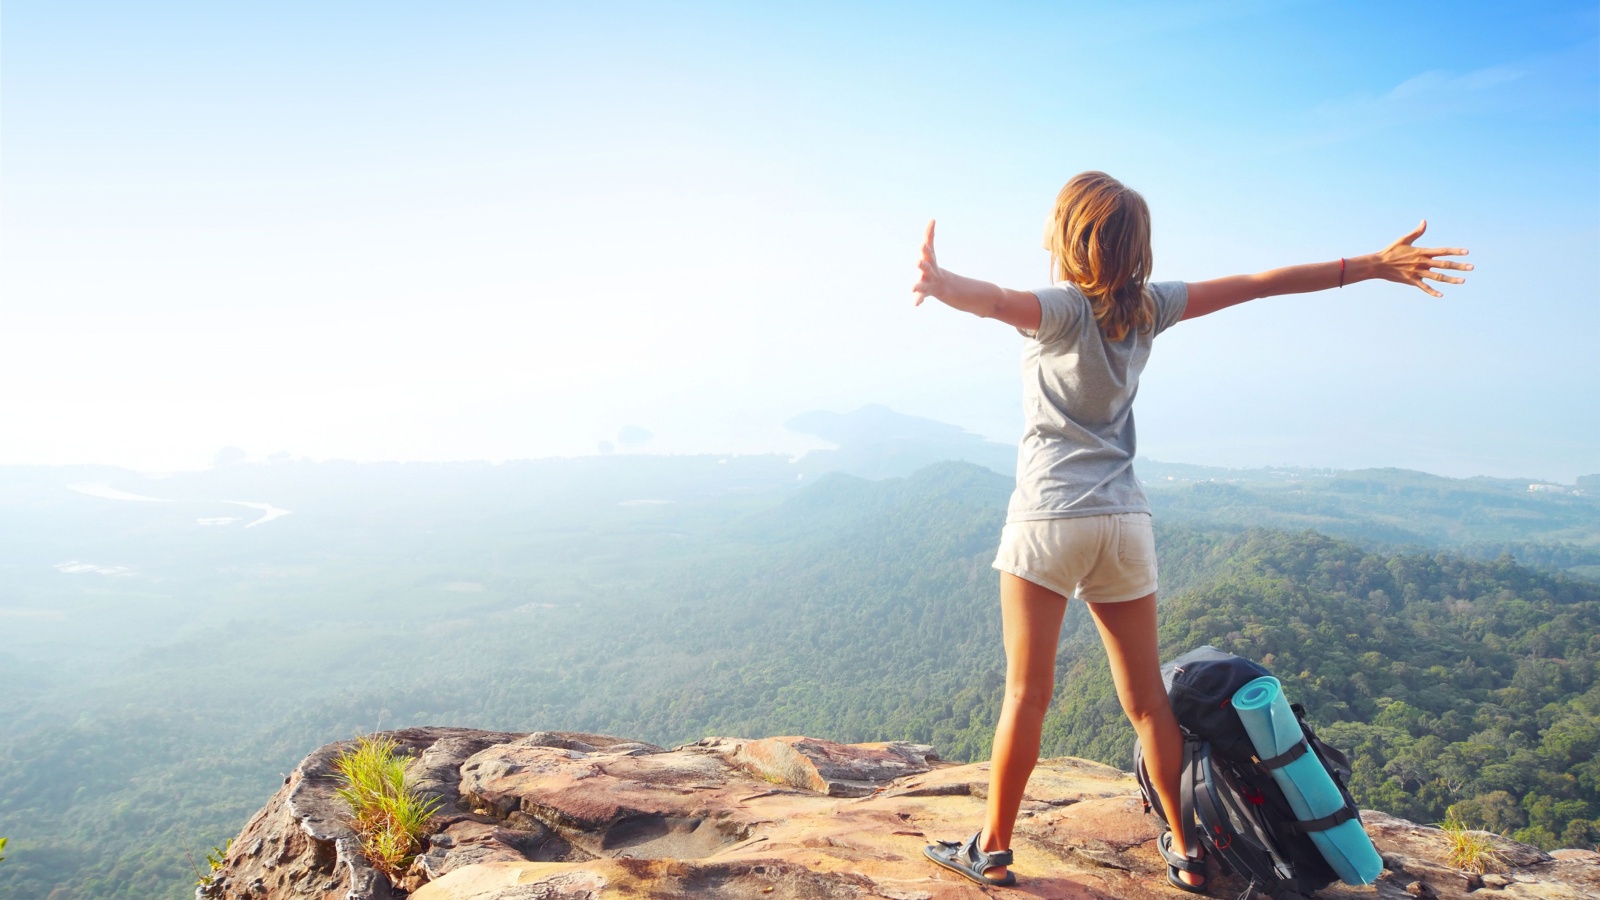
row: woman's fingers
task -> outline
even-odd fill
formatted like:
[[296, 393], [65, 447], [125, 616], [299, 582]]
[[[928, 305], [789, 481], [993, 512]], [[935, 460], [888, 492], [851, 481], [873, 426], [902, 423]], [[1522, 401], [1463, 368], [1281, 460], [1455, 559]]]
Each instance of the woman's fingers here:
[[1468, 255], [1466, 248], [1426, 248], [1414, 246], [1414, 242], [1426, 232], [1428, 222], [1424, 218], [1414, 229], [1395, 241], [1378, 254], [1380, 266], [1376, 276], [1387, 280], [1412, 285], [1434, 297], [1443, 297], [1442, 293], [1430, 286], [1429, 281], [1445, 284], [1463, 284], [1464, 278], [1434, 270], [1459, 271], [1465, 272], [1474, 270], [1473, 264], [1438, 257]]
[[[1435, 297], [1443, 297], [1441, 293], [1425, 283], [1422, 276], [1416, 276], [1408, 281], [1421, 290]], [[1425, 275], [1430, 273], [1423, 273]]]
[[930, 220], [925, 230], [924, 241], [921, 248], [918, 266], [917, 280], [913, 287], [914, 305], [919, 306], [929, 296], [933, 296], [934, 288], [933, 281], [938, 271], [933, 243], [935, 235], [935, 220]]

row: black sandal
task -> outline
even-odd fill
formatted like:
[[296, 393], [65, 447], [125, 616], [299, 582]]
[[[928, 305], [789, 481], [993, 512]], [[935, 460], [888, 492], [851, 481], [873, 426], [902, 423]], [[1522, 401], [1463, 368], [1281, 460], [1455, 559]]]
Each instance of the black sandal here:
[[1179, 870], [1195, 875], [1206, 876], [1205, 855], [1203, 847], [1199, 848], [1199, 853], [1194, 856], [1182, 856], [1173, 851], [1170, 846], [1172, 832], [1162, 832], [1158, 840], [1158, 850], [1167, 864], [1167, 877], [1170, 884], [1184, 891], [1201, 894], [1206, 892], [1206, 884], [1194, 885], [1184, 882], [1179, 874]]
[[981, 885], [992, 886], [1010, 886], [1016, 883], [1015, 875], [1008, 870], [1004, 878], [993, 878], [986, 875], [985, 869], [1002, 866], [1009, 867], [1014, 859], [1010, 849], [985, 853], [977, 847], [982, 833], [981, 829], [965, 842], [940, 841], [924, 848], [925, 855], [937, 864], [956, 872]]

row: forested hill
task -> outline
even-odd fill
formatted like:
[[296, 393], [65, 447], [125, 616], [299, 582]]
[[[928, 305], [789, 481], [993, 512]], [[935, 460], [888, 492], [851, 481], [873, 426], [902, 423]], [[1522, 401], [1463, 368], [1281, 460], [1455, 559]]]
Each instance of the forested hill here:
[[[1305, 703], [1323, 738], [1354, 752], [1354, 791], [1361, 803], [1420, 822], [1440, 821], [1451, 811], [1466, 822], [1544, 846], [1594, 846], [1600, 829], [1600, 584], [1532, 571], [1511, 561], [1483, 562], [1448, 556], [1378, 554], [1314, 533], [1254, 532], [1233, 538], [1219, 549], [1226, 560], [1205, 588], [1174, 595], [1163, 607], [1161, 637], [1167, 658], [1205, 643], [1263, 662], [1282, 679], [1290, 696]], [[1050, 734], [1054, 749], [1125, 765], [1131, 733], [1119, 718], [1103, 664], [1091, 654], [1071, 655]]]
[[[308, 749], [378, 727], [436, 724], [511, 730], [589, 730], [672, 744], [711, 735], [803, 734], [845, 741], [912, 739], [960, 761], [987, 756], [1004, 681], [994, 553], [1011, 481], [975, 465], [943, 464], [881, 482], [837, 475], [797, 481], [784, 461], [648, 460], [496, 467], [304, 467], [230, 495], [204, 480], [147, 486], [98, 475], [113, 488], [170, 499], [142, 503], [68, 491], [82, 474], [63, 475], [53, 491], [0, 493], [1, 572], [11, 590], [0, 601], [0, 675], [17, 688], [0, 696], [0, 829], [11, 840], [0, 873], [0, 896], [147, 900], [193, 895], [189, 860], [234, 834]], [[1357, 794], [1366, 805], [1433, 822], [1452, 804], [1472, 822], [1513, 829], [1544, 845], [1593, 846], [1600, 705], [1595, 694], [1600, 586], [1498, 562], [1375, 551], [1308, 532], [1239, 532], [1236, 523], [1162, 519], [1157, 508], [1167, 656], [1206, 642], [1270, 661], [1334, 742], [1358, 751]], [[1074, 603], [1044, 750], [1126, 765], [1131, 736], [1112, 695], [1101, 648]], [[295, 512], [255, 527], [216, 525], [211, 495], [270, 500]]]
[[1530, 492], [1527, 479], [1451, 478], [1400, 469], [1341, 471], [1291, 470], [1209, 470], [1153, 463], [1140, 466], [1156, 517], [1170, 524], [1237, 528], [1264, 527], [1287, 531], [1313, 530], [1395, 550], [1426, 548], [1491, 560], [1508, 553], [1526, 565], [1600, 580], [1600, 498], [1589, 492]]

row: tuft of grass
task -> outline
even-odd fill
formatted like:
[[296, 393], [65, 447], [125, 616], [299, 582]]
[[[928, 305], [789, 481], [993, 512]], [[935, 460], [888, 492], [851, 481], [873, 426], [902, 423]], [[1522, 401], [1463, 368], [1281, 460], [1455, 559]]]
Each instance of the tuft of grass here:
[[196, 885], [205, 886], [213, 883], [217, 873], [221, 870], [225, 862], [226, 855], [232, 844], [234, 838], [228, 838], [223, 845], [213, 847], [207, 851], [205, 858], [208, 868], [202, 872], [194, 862], [191, 854], [189, 857], [191, 866], [194, 870]]
[[350, 807], [354, 828], [360, 838], [362, 851], [377, 871], [396, 879], [410, 864], [421, 847], [421, 838], [427, 833], [439, 799], [426, 800], [404, 780], [411, 759], [400, 754], [397, 742], [387, 737], [364, 736], [357, 739], [356, 746], [335, 758], [333, 765], [343, 785], [336, 793]]
[[1444, 831], [1447, 842], [1446, 861], [1455, 868], [1472, 873], [1481, 874], [1504, 869], [1507, 861], [1503, 855], [1496, 850], [1487, 832], [1470, 830], [1452, 814], [1439, 827]]

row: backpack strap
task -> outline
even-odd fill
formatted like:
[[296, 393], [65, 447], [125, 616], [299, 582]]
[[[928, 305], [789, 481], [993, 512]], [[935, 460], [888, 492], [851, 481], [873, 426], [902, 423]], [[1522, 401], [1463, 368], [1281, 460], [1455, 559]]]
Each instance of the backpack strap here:
[[[1185, 796], [1197, 804], [1200, 821], [1206, 827], [1206, 843], [1218, 853], [1225, 865], [1249, 879], [1251, 886], [1245, 893], [1258, 889], [1276, 900], [1305, 900], [1291, 870], [1280, 868], [1278, 857], [1260, 842], [1271, 842], [1271, 837], [1258, 823], [1249, 820], [1237, 821], [1228, 811], [1219, 793], [1232, 790], [1214, 769], [1211, 746], [1202, 743], [1185, 772]], [[1192, 783], [1194, 791], [1187, 789]]]
[[1258, 761], [1258, 765], [1269, 772], [1276, 769], [1286, 766], [1304, 756], [1310, 749], [1307, 739], [1303, 737], [1287, 751], [1276, 756]]
[[1283, 831], [1292, 834], [1308, 834], [1314, 832], [1325, 831], [1358, 817], [1356, 808], [1346, 805], [1330, 815], [1313, 820], [1287, 822], [1281, 826]]
[[1305, 717], [1305, 708], [1296, 702], [1291, 707], [1308, 743], [1314, 748], [1334, 774], [1335, 779], [1341, 787], [1345, 787], [1352, 776], [1352, 767], [1348, 756], [1343, 752], [1320, 740]]
[[1179, 795], [1180, 801], [1179, 820], [1182, 824], [1184, 843], [1186, 847], [1195, 848], [1201, 846], [1199, 842], [1199, 830], [1196, 824], [1195, 800], [1200, 759], [1199, 741], [1192, 739], [1186, 739], [1184, 745]]
[[1348, 756], [1343, 752], [1322, 741], [1307, 729], [1307, 733], [1309, 740], [1328, 766], [1332, 769], [1335, 779], [1341, 787], [1345, 787], [1352, 775], [1352, 769]]

